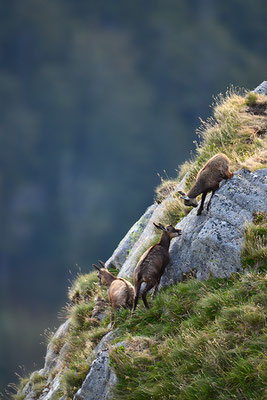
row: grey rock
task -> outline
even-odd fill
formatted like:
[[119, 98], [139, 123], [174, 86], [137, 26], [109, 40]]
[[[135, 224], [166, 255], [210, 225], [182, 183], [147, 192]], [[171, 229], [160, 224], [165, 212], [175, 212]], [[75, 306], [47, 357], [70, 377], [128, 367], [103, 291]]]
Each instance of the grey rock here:
[[[59, 354], [54, 351], [54, 347], [51, 341], [48, 345], [45, 360], [44, 368], [38, 371], [36, 372], [40, 375], [46, 378], [46, 387], [38, 398], [41, 400], [50, 400], [60, 389], [60, 383], [62, 368], [62, 362], [67, 351], [68, 345], [67, 343], [64, 344], [59, 353]], [[36, 400], [36, 393], [34, 392], [33, 385], [31, 380], [35, 372], [33, 372], [28, 383], [25, 386], [22, 391], [25, 396], [25, 400]], [[57, 339], [64, 337], [68, 331], [70, 324], [70, 320], [67, 320], [59, 327], [53, 337]], [[54, 377], [51, 373], [56, 370], [60, 372]]]
[[108, 348], [109, 348], [111, 340], [113, 340], [116, 335], [116, 332], [111, 331], [103, 337], [95, 350], [96, 358], [90, 366], [90, 370], [81, 388], [77, 392], [74, 397], [74, 400], [106, 400], [111, 399], [111, 393], [112, 389], [117, 383], [117, 379], [116, 375], [114, 371], [110, 366], [110, 360]]
[[136, 242], [140, 237], [145, 227], [153, 212], [157, 206], [157, 204], [152, 204], [145, 212], [142, 216], [132, 227], [121, 241], [118, 246], [115, 250], [110, 258], [105, 263], [107, 268], [114, 267], [120, 269], [127, 258], [131, 250]]
[[43, 391], [43, 392], [39, 398], [39, 400], [51, 400], [53, 396], [57, 394], [60, 390], [61, 372], [61, 370], [55, 377], [52, 381], [47, 389]]
[[260, 94], [262, 94], [266, 95], [267, 93], [267, 81], [263, 81], [262, 83], [253, 90], [253, 92]]
[[210, 273], [216, 277], [229, 277], [232, 273], [241, 270], [241, 263], [240, 258], [242, 247], [244, 243], [244, 235], [245, 225], [247, 221], [252, 221], [254, 211], [262, 211], [267, 212], [267, 193], [266, 189], [267, 177], [267, 169], [263, 169], [253, 172], [242, 170], [238, 171], [231, 180], [224, 182], [213, 198], [211, 202], [210, 210], [207, 212], [205, 207], [201, 216], [196, 215], [197, 209], [192, 210], [184, 219], [177, 224], [178, 228], [182, 229], [182, 235], [171, 242], [170, 251], [171, 261], [162, 277], [160, 287], [173, 284], [181, 279], [183, 274], [193, 270], [196, 272], [196, 277], [200, 279], [207, 279]]
[[[49, 343], [47, 348], [47, 352], [45, 358], [45, 363], [44, 368], [40, 371], [42, 371], [42, 375], [46, 375], [50, 373], [56, 366], [58, 362], [58, 355], [54, 350], [53, 344]], [[70, 320], [68, 319], [60, 326], [52, 338], [59, 339], [64, 337], [68, 331], [70, 324]]]

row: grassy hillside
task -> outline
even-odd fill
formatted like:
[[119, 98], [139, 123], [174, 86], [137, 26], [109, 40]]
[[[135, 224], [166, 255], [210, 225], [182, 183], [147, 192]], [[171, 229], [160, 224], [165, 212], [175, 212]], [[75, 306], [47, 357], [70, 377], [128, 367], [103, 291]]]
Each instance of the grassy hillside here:
[[[244, 399], [263, 400], [267, 366], [263, 356], [266, 349], [266, 305], [267, 215], [256, 212], [253, 223], [247, 225], [245, 246], [242, 253], [244, 273], [232, 275], [229, 279], [211, 278], [204, 283], [192, 278], [161, 291], [154, 301], [150, 300], [151, 308], [147, 311], [141, 303], [132, 317], [128, 309], [115, 313], [114, 326], [119, 329], [117, 341], [125, 341], [125, 346], [117, 347], [111, 354], [112, 364], [120, 381], [114, 393], [115, 399], [181, 399], [185, 400], [202, 399]], [[224, 99], [219, 95], [214, 108], [214, 117], [202, 125], [200, 130], [201, 142], [197, 147], [195, 159], [184, 164], [180, 169], [179, 180], [189, 171], [186, 186], [190, 186], [199, 170], [209, 158], [218, 152], [224, 152], [231, 159], [232, 171], [242, 167], [253, 169], [266, 167], [267, 144], [266, 139], [267, 121], [266, 116], [267, 96], [260, 96], [250, 93], [242, 96], [230, 90]], [[97, 296], [106, 298], [106, 290], [98, 286], [96, 273], [79, 276], [69, 291], [70, 304], [66, 308], [66, 313], [71, 319], [71, 327], [63, 340], [51, 340], [58, 353], [65, 342], [69, 345], [63, 361], [61, 377], [61, 391], [58, 396], [65, 394], [67, 399], [71, 399], [85, 378], [95, 346], [109, 329], [110, 313], [100, 322], [92, 317], [94, 300]], [[36, 389], [36, 399], [47, 383], [47, 379], [36, 374], [31, 379]], [[173, 210], [179, 219], [184, 211], [182, 202], [178, 199], [172, 210], [166, 210], [166, 218], [174, 219]], [[173, 190], [175, 181], [168, 181], [159, 187], [160, 201]], [[17, 400], [23, 400], [24, 396], [21, 391], [28, 378], [22, 379], [13, 398]]]
[[112, 351], [112, 363], [119, 378], [119, 384], [115, 391], [115, 399], [179, 399], [183, 400], [200, 399], [219, 399], [223, 400], [236, 399], [263, 399], [266, 379], [266, 330], [267, 282], [266, 278], [267, 242], [267, 216], [263, 214], [255, 216], [255, 223], [248, 227], [246, 246], [243, 252], [243, 265], [245, 269], [244, 274], [233, 274], [230, 279], [211, 278], [204, 283], [193, 278], [162, 291], [149, 311], [140, 306], [133, 317], [129, 319], [129, 311], [117, 315], [116, 325], [120, 328], [121, 335], [117, 341], [125, 340], [126, 344]]

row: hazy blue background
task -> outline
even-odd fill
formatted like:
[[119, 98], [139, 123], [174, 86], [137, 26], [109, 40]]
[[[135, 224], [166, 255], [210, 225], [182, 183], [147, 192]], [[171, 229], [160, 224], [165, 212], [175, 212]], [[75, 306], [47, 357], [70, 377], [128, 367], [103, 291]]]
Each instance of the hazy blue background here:
[[207, 118], [213, 95], [223, 92], [231, 84], [252, 89], [266, 78], [267, 8], [266, 0], [233, 0], [229, 1], [203, 0], [104, 0], [0, 0], [0, 306], [0, 392], [8, 382], [16, 380], [14, 373], [21, 364], [29, 371], [42, 365], [45, 347], [38, 344], [43, 340], [39, 335], [48, 327], [53, 328], [58, 325], [57, 315], [65, 303], [69, 279], [78, 272], [77, 263], [85, 273], [98, 258], [107, 259], [120, 239], [153, 200], [153, 189], [159, 182], [157, 175], [165, 169], [170, 176], [175, 176], [177, 166], [189, 157], [196, 137], [194, 131], [199, 125], [198, 117]]

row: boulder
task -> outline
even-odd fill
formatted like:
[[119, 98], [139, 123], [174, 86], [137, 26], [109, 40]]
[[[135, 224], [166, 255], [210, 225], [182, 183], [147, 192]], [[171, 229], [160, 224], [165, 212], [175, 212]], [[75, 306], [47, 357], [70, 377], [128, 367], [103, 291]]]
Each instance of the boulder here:
[[139, 238], [133, 246], [129, 255], [122, 267], [118, 275], [120, 277], [132, 277], [134, 269], [139, 259], [146, 249], [150, 246], [153, 241], [155, 237], [155, 228], [153, 222], [157, 223], [161, 221], [165, 214], [166, 207], [166, 203], [174, 201], [174, 199], [178, 191], [184, 189], [184, 185], [188, 175], [187, 173], [182, 180], [178, 183], [176, 188], [174, 192], [155, 208], [149, 220], [147, 221], [146, 226]]
[[111, 331], [103, 337], [98, 345], [95, 350], [96, 357], [92, 364], [91, 363], [90, 369], [82, 386], [77, 392], [74, 397], [74, 400], [107, 400], [112, 398], [111, 392], [113, 387], [117, 384], [117, 378], [114, 371], [110, 365], [109, 349], [111, 340], [115, 338], [117, 332]]
[[140, 237], [143, 231], [146, 226], [149, 219], [157, 206], [156, 202], [150, 206], [136, 223], [132, 227], [121, 241], [118, 246], [113, 253], [111, 257], [107, 260], [105, 264], [107, 268], [116, 267], [114, 268], [120, 269], [124, 263], [128, 256], [131, 250]]
[[[262, 211], [267, 212], [267, 169], [261, 169], [254, 172], [244, 169], [235, 173], [233, 178], [223, 183], [212, 199], [208, 213], [205, 206], [201, 216], [197, 216], [197, 209], [193, 209], [184, 219], [177, 224], [177, 228], [182, 229], [182, 235], [172, 240], [170, 247], [170, 254], [171, 260], [161, 280], [161, 287], [172, 284], [182, 279], [183, 273], [187, 273], [192, 270], [196, 272], [196, 277], [203, 280], [208, 278], [210, 274], [216, 277], [228, 277], [234, 272], [241, 270], [241, 253], [244, 242], [244, 233], [246, 222], [253, 220], [253, 211]], [[207, 204], [208, 198], [205, 203]]]

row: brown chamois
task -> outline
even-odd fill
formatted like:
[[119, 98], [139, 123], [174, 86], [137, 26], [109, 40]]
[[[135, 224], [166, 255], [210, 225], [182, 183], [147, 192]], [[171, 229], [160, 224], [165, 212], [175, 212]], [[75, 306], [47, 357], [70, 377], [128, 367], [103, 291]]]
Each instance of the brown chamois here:
[[161, 277], [166, 267], [170, 260], [169, 253], [169, 248], [171, 239], [182, 234], [180, 229], [176, 229], [171, 225], [166, 226], [166, 228], [161, 224], [155, 224], [154, 222], [155, 227], [163, 231], [159, 242], [148, 249], [143, 255], [140, 259], [134, 271], [134, 284], [135, 294], [133, 310], [134, 311], [137, 305], [141, 285], [144, 281], [147, 284], [142, 293], [142, 299], [146, 308], [149, 308], [146, 298], [148, 292], [154, 287], [154, 292], [153, 297], [156, 294]]
[[212, 191], [211, 196], [207, 205], [207, 210], [209, 210], [210, 203], [213, 196], [215, 192], [219, 187], [220, 182], [224, 179], [228, 179], [232, 178], [233, 174], [229, 169], [229, 164], [230, 162], [226, 155], [219, 153], [212, 157], [204, 166], [199, 172], [195, 183], [187, 195], [183, 192], [179, 191], [186, 206], [190, 206], [197, 207], [198, 203], [196, 199], [198, 195], [202, 194], [201, 203], [197, 213], [197, 215], [201, 215], [203, 208], [205, 199], [208, 192]]
[[108, 286], [108, 296], [109, 302], [112, 308], [117, 309], [121, 307], [132, 308], [134, 295], [134, 288], [132, 284], [124, 279], [115, 277], [112, 273], [110, 273], [103, 262], [99, 260], [98, 261], [102, 268], [94, 264], [93, 265], [98, 271], [98, 277], [102, 285]]

